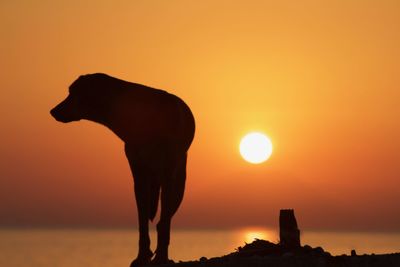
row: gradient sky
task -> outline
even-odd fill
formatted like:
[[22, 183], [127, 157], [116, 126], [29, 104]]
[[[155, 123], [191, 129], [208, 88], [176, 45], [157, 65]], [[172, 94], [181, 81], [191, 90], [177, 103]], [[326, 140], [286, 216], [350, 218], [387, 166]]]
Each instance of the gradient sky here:
[[[396, 0], [282, 1], [252, 0], [224, 1], [220, 0], [184, 1], [145, 0], [139, 1], [9, 1], [0, 2], [0, 226], [136, 226], [136, 209], [133, 194], [133, 182], [121, 141], [105, 127], [87, 121], [61, 125], [50, 116], [49, 110], [66, 96], [68, 86], [81, 74], [101, 72], [123, 79], [163, 89], [180, 96], [191, 106], [197, 122], [197, 132], [189, 154], [187, 187], [183, 204], [174, 219], [175, 227], [216, 227], [220, 228], [258, 226], [276, 227], [280, 208], [295, 208], [301, 229], [400, 231], [400, 2]], [[238, 146], [241, 137], [254, 129], [270, 135], [275, 150], [269, 161], [260, 165], [249, 164], [240, 157]]]

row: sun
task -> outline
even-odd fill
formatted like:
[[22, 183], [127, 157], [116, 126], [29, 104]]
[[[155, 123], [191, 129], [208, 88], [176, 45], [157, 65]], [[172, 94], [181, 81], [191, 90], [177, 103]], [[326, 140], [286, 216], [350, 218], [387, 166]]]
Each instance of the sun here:
[[241, 140], [239, 148], [241, 156], [247, 161], [254, 164], [259, 164], [266, 161], [271, 156], [273, 148], [271, 140], [264, 134], [257, 132], [253, 132], [244, 136]]

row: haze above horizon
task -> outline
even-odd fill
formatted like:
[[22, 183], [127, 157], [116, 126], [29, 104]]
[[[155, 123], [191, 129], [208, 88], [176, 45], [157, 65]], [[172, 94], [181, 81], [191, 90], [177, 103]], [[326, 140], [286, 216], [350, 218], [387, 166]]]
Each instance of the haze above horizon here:
[[[277, 224], [277, 216], [280, 208], [294, 208], [302, 229], [319, 229], [400, 231], [400, 179], [400, 89], [400, 2], [388, 0], [378, 1], [307, 1], [297, 2], [275, 1], [203, 1], [39, 1], [4, 1], [0, 4], [1, 42], [0, 116], [2, 125], [0, 148], [0, 226], [80, 226], [115, 227], [136, 225], [136, 209], [134, 203], [133, 182], [121, 141], [107, 129], [92, 123], [84, 122], [62, 125], [55, 122], [48, 111], [67, 95], [69, 85], [81, 74], [103, 72], [122, 79], [166, 90], [179, 96], [187, 102], [195, 115], [197, 132], [189, 153], [187, 186], [183, 203], [173, 221], [174, 227], [210, 228], [228, 228], [254, 226], [272, 227]], [[262, 164], [252, 165], [242, 159], [238, 150], [239, 141], [247, 132], [264, 131], [273, 140], [274, 152], [269, 160]]]

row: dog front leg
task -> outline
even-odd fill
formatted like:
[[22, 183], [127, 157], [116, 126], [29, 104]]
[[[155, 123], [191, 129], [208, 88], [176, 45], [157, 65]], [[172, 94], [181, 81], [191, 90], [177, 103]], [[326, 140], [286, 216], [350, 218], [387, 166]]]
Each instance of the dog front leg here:
[[149, 175], [151, 175], [145, 164], [141, 164], [141, 162], [136, 160], [133, 152], [126, 145], [125, 149], [126, 153], [134, 178], [134, 187], [137, 209], [138, 214], [139, 230], [139, 249], [137, 258], [132, 262], [130, 266], [133, 267], [145, 265], [149, 264], [153, 255], [153, 254], [150, 248], [149, 225], [150, 207], [150, 198], [151, 182]]

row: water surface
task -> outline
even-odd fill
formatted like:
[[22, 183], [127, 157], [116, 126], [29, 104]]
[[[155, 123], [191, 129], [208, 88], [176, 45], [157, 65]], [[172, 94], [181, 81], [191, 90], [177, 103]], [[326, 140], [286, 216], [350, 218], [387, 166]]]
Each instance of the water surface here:
[[[80, 267], [126, 267], [136, 255], [138, 235], [136, 230], [60, 230], [48, 229], [34, 230], [2, 229], [0, 233], [0, 266], [17, 267]], [[238, 247], [256, 238], [261, 238], [276, 242], [278, 237], [276, 232], [266, 229], [243, 229], [239, 230], [173, 230], [170, 251], [170, 256], [176, 261], [198, 259], [202, 256], [210, 257], [219, 256], [232, 252]], [[349, 254], [351, 249], [356, 249], [359, 254], [368, 253], [388, 253], [400, 251], [400, 233], [369, 233], [335, 232], [305, 232], [302, 236], [302, 244], [309, 244], [313, 246], [321, 246], [335, 255], [342, 254]], [[151, 232], [151, 238], [155, 241], [155, 233]], [[156, 244], [152, 244], [153, 249]]]

